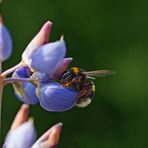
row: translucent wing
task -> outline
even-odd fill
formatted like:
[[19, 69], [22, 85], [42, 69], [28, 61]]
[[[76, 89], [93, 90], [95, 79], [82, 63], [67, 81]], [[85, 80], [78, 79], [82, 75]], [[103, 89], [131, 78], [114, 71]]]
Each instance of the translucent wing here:
[[94, 71], [87, 71], [89, 72], [86, 71], [82, 73], [89, 77], [105, 77], [106, 76], [115, 74], [117, 72], [110, 70], [98, 70]]

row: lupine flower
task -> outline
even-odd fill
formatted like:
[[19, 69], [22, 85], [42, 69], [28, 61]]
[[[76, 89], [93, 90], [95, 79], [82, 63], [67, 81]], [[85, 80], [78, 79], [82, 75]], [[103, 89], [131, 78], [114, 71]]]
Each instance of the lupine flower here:
[[46, 23], [45, 23], [39, 32], [30, 43], [27, 47], [22, 55], [22, 62], [29, 67], [33, 71], [39, 71], [43, 73], [53, 73], [57, 68], [64, 57], [66, 52], [66, 48], [64, 40], [62, 40], [50, 43], [47, 44], [49, 35], [50, 35], [52, 23], [49, 21]]
[[[47, 45], [49, 34], [50, 36], [51, 28], [52, 23], [48, 22], [43, 25], [40, 31], [34, 38], [27, 47], [22, 55], [22, 60], [23, 64], [27, 66], [32, 72], [36, 72], [29, 78], [35, 79], [33, 78], [38, 79], [39, 83], [41, 83], [41, 87], [36, 87], [32, 84], [28, 82], [17, 82], [13, 84], [16, 95], [19, 99], [20, 100], [28, 104], [35, 104], [39, 97], [40, 104], [43, 108], [49, 111], [63, 111], [67, 110], [71, 108], [75, 105], [76, 96], [76, 92], [67, 88], [61, 86], [60, 84], [52, 82], [51, 80], [59, 79], [60, 77], [64, 72], [72, 60], [72, 58], [64, 58], [66, 51], [66, 46], [64, 41], [62, 37], [59, 41], [48, 43]], [[24, 76], [17, 75], [20, 70], [16, 71], [12, 76], [24, 78]], [[48, 90], [50, 91], [46, 91], [44, 94], [44, 90]], [[35, 88], [36, 90], [36, 95], [35, 92]], [[48, 75], [50, 79], [48, 79]]]
[[36, 104], [39, 100], [41, 107], [48, 111], [57, 112], [61, 112], [69, 109], [75, 106], [76, 102], [76, 98], [77, 94], [74, 90], [64, 87], [58, 83], [53, 82], [48, 74], [37, 72], [33, 73], [32, 76], [29, 77], [30, 73], [29, 69], [26, 67], [22, 67], [18, 69], [13, 73], [13, 77], [18, 78], [29, 78], [33, 80], [36, 80], [37, 84], [36, 86], [33, 84], [29, 82], [19, 82], [21, 81], [15, 82], [13, 84], [14, 90], [16, 95], [18, 99], [25, 103], [30, 104]]
[[42, 26], [42, 27], [38, 34], [36, 35], [28, 45], [22, 55], [22, 58], [23, 62], [27, 64], [28, 65], [29, 65], [28, 63], [30, 59], [32, 56], [33, 52], [35, 52], [35, 50], [36, 50], [41, 46], [47, 43], [48, 43], [48, 39], [51, 31], [52, 26], [52, 22], [48, 21]]
[[17, 114], [9, 132], [5, 140], [5, 142], [3, 146], [3, 148], [41, 148], [46, 148], [57, 147], [57, 145], [59, 141], [61, 131], [63, 123], [59, 123], [50, 128], [47, 132], [45, 132], [35, 143], [36, 136], [36, 132], [34, 127], [33, 120], [31, 119], [28, 120], [28, 116], [29, 106], [25, 104], [23, 104], [21, 108]]
[[[13, 88], [14, 86], [15, 93], [18, 99], [25, 103], [30, 104], [34, 104], [38, 102], [39, 101], [41, 106], [48, 111], [60, 112], [63, 111], [67, 110], [71, 108], [75, 105], [77, 93], [74, 91], [70, 89], [63, 87], [58, 83], [53, 82], [49, 74], [42, 73], [40, 72], [36, 72], [31, 75], [31, 72], [28, 67], [22, 67], [18, 69], [13, 73], [13, 77], [18, 78], [29, 78], [33, 80], [36, 80], [38, 84], [39, 82], [40, 87], [36, 87], [36, 86], [29, 82], [24, 82], [18, 81], [13, 83]], [[65, 68], [70, 59], [66, 58], [68, 59], [63, 60], [63, 66], [59, 67], [59, 72], [62, 72]]]
[[61, 122], [53, 126], [46, 132], [35, 142], [31, 148], [56, 148], [59, 141], [61, 130], [61, 129], [63, 125]]
[[66, 53], [66, 46], [64, 40], [60, 40], [58, 41], [46, 44], [40, 47], [34, 52], [33, 53], [30, 59], [29, 60], [28, 64], [27, 66], [34, 71], [39, 71], [43, 73], [51, 74], [54, 73], [54, 72], [60, 64], [64, 57]]
[[[72, 60], [72, 58], [64, 58], [66, 53], [66, 46], [65, 42], [62, 38], [55, 42], [48, 43], [48, 39], [51, 31], [52, 23], [48, 20], [43, 26], [37, 35], [33, 39], [26, 48], [22, 55], [22, 61], [15, 66], [7, 70], [0, 75], [1, 81], [1, 91], [2, 93], [3, 86], [9, 82], [13, 83], [14, 90], [16, 95], [18, 99], [27, 104], [35, 104], [38, 102], [40, 103], [41, 107], [48, 111], [57, 112], [61, 112], [70, 109], [75, 106], [78, 106], [77, 102], [79, 90], [73, 90], [67, 87], [65, 87], [59, 83], [53, 81], [59, 80], [64, 73]], [[62, 123], [57, 124], [52, 127], [35, 142], [36, 134], [34, 126], [32, 119], [28, 120], [28, 113], [29, 105], [23, 105], [17, 115], [7, 136], [3, 147], [6, 148], [56, 148], [59, 140], [60, 134], [62, 127]], [[10, 35], [0, 19], [0, 62], [4, 61], [10, 56], [12, 49], [12, 44]], [[14, 71], [12, 78], [6, 78], [6, 76]]]
[[2, 19], [1, 15], [0, 17], [0, 60], [1, 62], [7, 60], [10, 56], [12, 52], [12, 41], [11, 36], [8, 30], [4, 25]]
[[57, 83], [51, 82], [53, 83], [45, 84], [41, 84], [40, 91], [39, 100], [40, 104], [45, 110], [50, 111], [59, 112], [67, 110], [71, 108], [76, 105], [76, 100], [77, 92], [74, 91], [70, 89], [66, 88], [62, 86], [58, 83]]
[[33, 122], [33, 120], [31, 119], [26, 122], [22, 124], [17, 128], [14, 130], [9, 132], [6, 138], [5, 146], [3, 147], [8, 148], [30, 148], [33, 144], [34, 143], [36, 138], [36, 134]]
[[[32, 83], [28, 82], [23, 82], [17, 81], [19, 82], [14, 82], [13, 85], [15, 92], [16, 95], [18, 99], [25, 103], [30, 104], [36, 104], [38, 101], [38, 99], [36, 95], [35, 90], [36, 89], [34, 85]], [[31, 72], [28, 67], [20, 67], [20, 68], [16, 70], [13, 74], [13, 77], [16, 78], [29, 78], [29, 77], [31, 74]]]

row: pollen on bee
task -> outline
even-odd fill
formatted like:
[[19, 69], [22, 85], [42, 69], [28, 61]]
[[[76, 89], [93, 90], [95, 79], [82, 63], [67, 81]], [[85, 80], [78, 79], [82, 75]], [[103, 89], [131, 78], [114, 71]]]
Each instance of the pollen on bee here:
[[78, 74], [79, 70], [77, 67], [73, 67], [72, 69], [75, 74]]
[[95, 91], [95, 85], [92, 85], [92, 91]]

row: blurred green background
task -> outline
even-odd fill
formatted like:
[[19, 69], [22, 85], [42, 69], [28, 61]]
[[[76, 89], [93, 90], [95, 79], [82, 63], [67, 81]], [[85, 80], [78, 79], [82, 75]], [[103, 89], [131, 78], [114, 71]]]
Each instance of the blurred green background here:
[[[13, 38], [13, 53], [10, 59], [3, 64], [4, 69], [9, 68], [18, 63], [21, 58], [21, 55], [27, 45], [38, 31], [45, 21], [50, 20], [53, 22], [53, 28], [50, 40], [53, 41], [57, 40], [63, 34], [64, 34], [68, 50], [66, 55], [73, 57], [75, 61], [69, 66], [77, 66], [87, 70], [106, 69], [112, 69], [117, 71], [116, 75], [103, 78], [99, 78], [95, 80], [96, 88], [96, 94], [91, 105], [84, 109], [74, 108], [68, 111], [60, 113], [55, 113], [47, 112], [38, 105], [32, 106], [29, 114], [35, 118], [35, 123], [39, 136], [44, 132], [52, 125], [60, 121], [64, 123], [61, 140], [60, 140], [59, 148], [148, 148], [148, 82], [147, 78], [148, 74], [148, 70], [147, 66], [148, 62], [148, 0], [126, 0], [122, 1], [116, 0], [44, 0], [4, 0], [1, 6], [1, 11], [6, 25], [9, 29]], [[2, 135], [3, 141], [17, 111], [21, 104], [21, 102], [17, 100], [11, 86], [6, 86], [4, 93], [2, 118]]]

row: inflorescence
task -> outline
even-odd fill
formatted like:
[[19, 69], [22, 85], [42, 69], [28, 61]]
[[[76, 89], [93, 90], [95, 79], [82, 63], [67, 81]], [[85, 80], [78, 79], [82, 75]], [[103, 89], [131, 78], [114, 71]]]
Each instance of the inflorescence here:
[[[1, 97], [0, 104], [1, 107], [2, 95], [3, 89], [6, 84], [12, 83], [16, 97], [25, 104], [32, 105], [39, 103], [41, 107], [48, 111], [57, 112], [62, 112], [70, 109], [75, 106], [84, 107], [91, 103], [90, 98], [94, 95], [95, 87], [92, 80], [86, 79], [85, 80], [84, 73], [87, 73], [90, 79], [97, 74], [97, 75], [102, 76], [113, 74], [114, 72], [109, 70], [93, 71], [89, 73], [85, 72], [80, 74], [80, 77], [77, 77], [70, 82], [62, 86], [61, 79], [64, 74], [66, 75], [66, 80], [68, 80], [74, 75], [70, 73], [65, 73], [68, 67], [72, 60], [72, 57], [66, 57], [66, 44], [63, 36], [57, 41], [53, 42], [49, 42], [48, 38], [49, 38], [52, 26], [52, 22], [47, 21], [42, 27], [38, 33], [27, 46], [22, 55], [21, 61], [13, 67], [3, 72], [2, 73], [2, 68], [0, 65], [0, 99]], [[8, 147], [12, 145], [16, 146], [17, 144], [21, 147], [27, 139], [24, 139], [27, 134], [26, 132], [30, 132], [28, 139], [28, 147], [26, 144], [26, 148], [29, 148], [34, 143], [35, 139], [35, 134], [32, 120], [27, 120], [25, 117], [24, 107], [23, 107], [19, 116], [19, 119], [17, 116], [17, 122], [13, 125], [20, 125], [14, 130], [10, 129], [4, 147]], [[11, 37], [9, 32], [3, 23], [2, 18], [0, 18], [0, 64], [9, 58], [12, 52], [12, 42]], [[52, 130], [50, 129], [41, 139], [37, 141], [35, 146], [32, 148], [36, 148], [40, 147], [39, 145], [44, 137], [50, 137], [49, 140], [51, 142], [53, 138], [49, 136]], [[61, 129], [62, 124], [60, 123], [52, 129], [58, 133]], [[79, 69], [73, 68], [75, 74], [79, 73]], [[81, 84], [82, 80], [85, 88], [80, 89]], [[16, 141], [19, 136], [22, 141]], [[46, 145], [49, 141], [47, 139], [47, 143], [41, 143]], [[6, 77], [10, 74], [13, 75], [10, 77]], [[84, 101], [84, 95], [87, 98]], [[81, 96], [81, 100], [77, 99]], [[78, 81], [79, 85], [76, 85]], [[73, 88], [79, 88], [77, 89], [71, 89]], [[70, 85], [73, 87], [68, 87]], [[82, 104], [77, 104], [78, 102]], [[52, 145], [51, 143], [47, 145]], [[78, 92], [81, 91], [81, 94]], [[57, 144], [57, 142], [54, 143]]]

